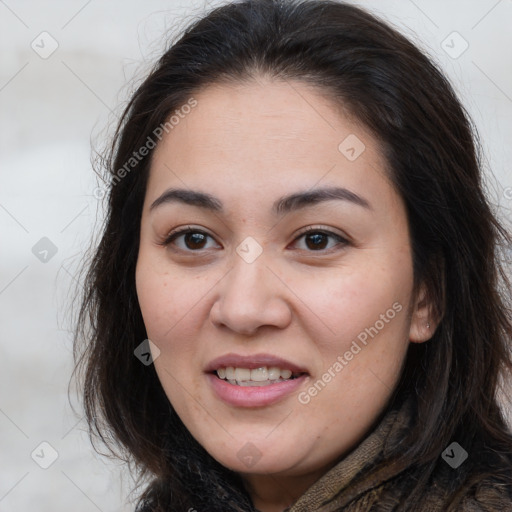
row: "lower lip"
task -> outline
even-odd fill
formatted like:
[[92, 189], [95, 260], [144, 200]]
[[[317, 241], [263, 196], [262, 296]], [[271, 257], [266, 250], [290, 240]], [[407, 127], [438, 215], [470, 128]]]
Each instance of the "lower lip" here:
[[294, 392], [305, 382], [307, 375], [303, 375], [294, 379], [279, 382], [264, 386], [240, 386], [231, 384], [228, 382], [219, 378], [214, 374], [208, 374], [207, 376], [212, 387], [220, 399], [232, 406], [245, 407], [262, 407], [270, 405], [284, 398]]

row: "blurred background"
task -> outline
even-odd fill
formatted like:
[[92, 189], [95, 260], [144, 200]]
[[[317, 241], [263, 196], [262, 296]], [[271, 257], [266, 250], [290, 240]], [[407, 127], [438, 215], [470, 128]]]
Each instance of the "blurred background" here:
[[[96, 149], [103, 148], [127, 99], [169, 40], [208, 9], [223, 2], [160, 0], [87, 0], [0, 0], [0, 435], [0, 512], [36, 510], [40, 512], [114, 512], [133, 511], [134, 485], [122, 464], [99, 456], [91, 448], [76, 398], [74, 385], [70, 387], [71, 402], [78, 406], [74, 414], [67, 396], [72, 369], [71, 300], [81, 285], [78, 272], [80, 261], [102, 219], [101, 201], [102, 191], [90, 163]], [[448, 75], [479, 130], [486, 156], [486, 178], [490, 198], [500, 216], [510, 222], [512, 203], [512, 30], [512, 0], [364, 0], [357, 2], [394, 24], [432, 56]]]

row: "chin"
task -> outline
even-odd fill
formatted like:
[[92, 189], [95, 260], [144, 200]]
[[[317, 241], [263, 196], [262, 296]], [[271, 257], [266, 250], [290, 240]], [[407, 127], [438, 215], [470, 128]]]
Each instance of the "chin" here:
[[265, 461], [260, 460], [253, 465], [250, 463], [246, 464], [237, 459], [221, 460], [217, 459], [219, 463], [231, 470], [239, 474], [254, 475], [268, 476], [268, 475], [293, 476], [293, 470], [287, 462], [286, 466], [281, 459], [280, 461], [274, 459]]
[[230, 450], [228, 454], [227, 451], [221, 453], [213, 451], [209, 452], [220, 464], [235, 472], [243, 474], [260, 475], [278, 474], [281, 476], [293, 476], [315, 471], [318, 461], [305, 461], [307, 453], [302, 454], [297, 451], [297, 447], [290, 446], [288, 451], [279, 450], [270, 443], [263, 447], [248, 441], [244, 443], [233, 442], [233, 448], [240, 446], [240, 448]]

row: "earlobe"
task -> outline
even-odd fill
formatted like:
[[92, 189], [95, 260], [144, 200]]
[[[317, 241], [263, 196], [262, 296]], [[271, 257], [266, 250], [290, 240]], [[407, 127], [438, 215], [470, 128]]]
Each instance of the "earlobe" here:
[[409, 340], [413, 343], [424, 343], [432, 338], [439, 323], [434, 317], [433, 313], [434, 309], [428, 298], [428, 295], [426, 285], [422, 282], [413, 307], [410, 327]]

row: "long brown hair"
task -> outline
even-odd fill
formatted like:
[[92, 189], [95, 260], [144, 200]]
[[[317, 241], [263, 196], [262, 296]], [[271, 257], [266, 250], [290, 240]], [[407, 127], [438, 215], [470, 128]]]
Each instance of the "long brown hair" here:
[[152, 365], [144, 366], [134, 355], [134, 349], [147, 337], [136, 294], [135, 277], [141, 215], [152, 152], [138, 160], [119, 180], [119, 170], [162, 124], [196, 92], [216, 82], [249, 80], [263, 73], [282, 80], [297, 80], [313, 84], [340, 104], [374, 134], [388, 163], [390, 178], [405, 202], [410, 227], [415, 283], [425, 282], [441, 324], [427, 343], [410, 345], [403, 373], [390, 407], [407, 393], [415, 397], [415, 418], [408, 437], [383, 464], [399, 464], [409, 474], [392, 491], [406, 511], [420, 501], [431, 475], [439, 469], [439, 455], [453, 439], [463, 446], [479, 446], [479, 456], [451, 481], [454, 508], [460, 496], [489, 476], [511, 487], [512, 438], [496, 399], [502, 370], [507, 376], [512, 368], [509, 342], [512, 338], [511, 291], [500, 249], [512, 245], [511, 236], [493, 213], [484, 192], [476, 132], [448, 81], [427, 56], [397, 31], [358, 7], [329, 0], [245, 0], [216, 8], [191, 26], [162, 56], [131, 99], [119, 123], [105, 167], [106, 178], [111, 183], [101, 241], [84, 265], [85, 288], [77, 321], [75, 345], [78, 376], [83, 379], [84, 406], [92, 434], [104, 441], [114, 453], [134, 463], [143, 475], [154, 478], [146, 493], [157, 511], [191, 507], [208, 512], [254, 510], [238, 475], [221, 466], [194, 440], [169, 403]]

